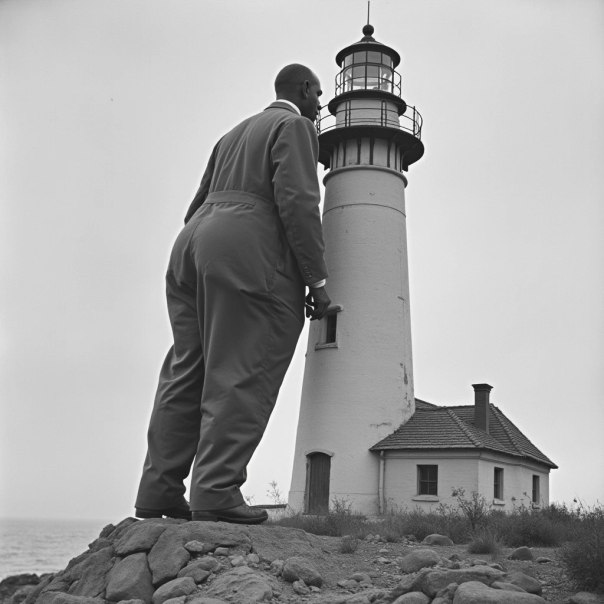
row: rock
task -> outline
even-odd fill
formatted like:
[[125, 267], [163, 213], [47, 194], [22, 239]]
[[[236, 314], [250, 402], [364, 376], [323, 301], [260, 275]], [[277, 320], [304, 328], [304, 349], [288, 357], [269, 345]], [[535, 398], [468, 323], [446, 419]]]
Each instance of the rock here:
[[378, 551], [379, 554], [387, 554], [391, 551], [387, 548], [383, 548]]
[[131, 554], [114, 565], [108, 575], [108, 581], [106, 589], [106, 599], [116, 602], [123, 600], [139, 599], [149, 603], [154, 592], [151, 573], [147, 561], [147, 557], [145, 552]]
[[349, 590], [353, 590], [357, 589], [359, 585], [358, 582], [352, 579], [345, 579], [338, 581], [337, 584], [341, 588]]
[[256, 602], [269, 601], [273, 596], [273, 591], [271, 586], [265, 578], [246, 566], [241, 566], [228, 571], [216, 577], [207, 594], [220, 597], [227, 597], [235, 602], [246, 604]]
[[260, 562], [260, 557], [258, 554], [252, 553], [253, 554], [248, 554], [246, 557], [246, 562], [249, 564], [259, 564]]
[[440, 558], [438, 554], [434, 550], [428, 549], [416, 549], [411, 552], [402, 558], [399, 565], [403, 573], [413, 573], [423, 568], [435, 566], [439, 562]]
[[473, 581], [460, 584], [455, 593], [453, 604], [544, 604], [546, 601], [539, 596], [532, 594], [510, 591], [493, 589], [481, 582]]
[[184, 548], [192, 554], [203, 554], [208, 553], [212, 551], [210, 547], [202, 542], [197, 540], [192, 540], [184, 543]]
[[178, 572], [177, 578], [187, 577], [191, 577], [196, 584], [204, 583], [211, 574], [211, 570], [206, 569], [207, 564], [205, 564], [203, 559], [198, 560], [194, 560]]
[[217, 559], [212, 556], [206, 556], [197, 559], [189, 564], [194, 564], [200, 568], [207, 571], [214, 572], [221, 567], [220, 563]]
[[50, 592], [45, 592], [41, 597], [36, 600], [36, 604], [104, 604], [104, 600], [101, 598], [95, 598], [64, 593]]
[[586, 592], [579, 592], [571, 596], [568, 600], [568, 604], [604, 604], [604, 595], [599, 595], [594, 593]]
[[303, 581], [299, 580], [295, 581], [294, 581], [292, 585], [294, 592], [300, 595], [308, 595], [310, 592], [310, 590]]
[[248, 553], [251, 551], [251, 540], [249, 531], [250, 527], [242, 525], [236, 525], [223, 522], [215, 522], [189, 521], [175, 528], [183, 538], [183, 544], [195, 540], [204, 543], [207, 547], [209, 551], [214, 551], [220, 547], [235, 549]]
[[313, 560], [318, 564], [325, 559], [324, 544], [320, 538], [302, 530], [288, 527], [274, 526], [266, 527], [253, 525], [246, 528], [253, 543], [254, 553], [258, 554], [261, 558], [270, 561], [277, 559], [285, 560], [293, 556], [301, 556]]
[[458, 583], [451, 583], [437, 592], [436, 596], [432, 602], [432, 604], [452, 604], [455, 593], [458, 587]]
[[160, 536], [148, 555], [148, 561], [152, 576], [153, 585], [161, 584], [177, 577], [178, 573], [190, 560], [190, 554], [184, 547], [184, 543], [180, 534], [172, 528], [169, 530], [165, 530]]
[[536, 562], [540, 564], [544, 564], [552, 562], [553, 561], [549, 558], [544, 556], [541, 556], [536, 559]]
[[119, 538], [115, 544], [115, 551], [118, 556], [125, 556], [138, 552], [148, 552], [155, 544], [159, 537], [166, 529], [167, 525], [149, 520], [144, 520], [128, 527], [124, 534]]
[[362, 582], [371, 584], [372, 583], [372, 579], [368, 573], [362, 572], [354, 572], [349, 578], [355, 581], [360, 583]]
[[128, 600], [122, 600], [118, 603], [121, 604], [146, 604], [145, 601], [138, 599], [130, 599]]
[[526, 592], [533, 594], [541, 595], [542, 591], [542, 585], [538, 580], [519, 571], [507, 573], [504, 580], [507, 582], [522, 588]]
[[383, 557], [379, 557], [374, 561], [379, 564], [390, 564], [391, 562], [391, 560], [387, 558]]
[[478, 581], [488, 585], [497, 580], [501, 580], [506, 574], [486, 566], [477, 566], [468, 568], [456, 570], [443, 569], [443, 570], [422, 570], [419, 575], [412, 577], [401, 582], [392, 590], [391, 597], [394, 598], [405, 593], [413, 591], [422, 591], [428, 596], [433, 597], [442, 589], [453, 583], [459, 584], [470, 581]]
[[230, 559], [230, 564], [234, 567], [242, 566], [246, 565], [246, 560], [243, 556], [239, 555], [235, 555], [237, 556], [232, 556], [228, 559]]
[[515, 591], [524, 593], [528, 593], [524, 589], [511, 583], [503, 581], [496, 581], [491, 584], [492, 589], [498, 589], [510, 591]]
[[153, 593], [152, 600], [152, 604], [162, 604], [168, 600], [173, 598], [177, 598], [180, 596], [186, 596], [195, 592], [197, 588], [194, 580], [190, 577], [183, 577], [174, 579], [162, 585]]
[[471, 565], [474, 566], [487, 566], [488, 564], [485, 560], [479, 559], [474, 559], [471, 561]]
[[214, 555], [216, 556], [227, 557], [229, 554], [229, 548], [225, 547], [217, 547], [214, 551]]
[[131, 517], [127, 517], [120, 522], [116, 525], [110, 524], [104, 527], [100, 533], [99, 538], [104, 539], [110, 539], [113, 543], [117, 540], [128, 530], [131, 525], [139, 523], [139, 520]]
[[165, 601], [164, 604], [185, 604], [186, 596], [178, 596], [180, 597], [169, 598], [171, 599]]
[[114, 563], [114, 553], [112, 547], [107, 547], [86, 556], [72, 568], [66, 570], [69, 577], [75, 579], [69, 589], [69, 593], [73, 595], [90, 597], [93, 598], [100, 596], [104, 592], [107, 582], [107, 575]]
[[225, 600], [213, 598], [202, 595], [196, 596], [190, 596], [188, 599], [187, 604], [229, 604]]
[[27, 586], [37, 586], [40, 582], [40, 578], [37, 574], [27, 573], [16, 575], [6, 577], [4, 580], [0, 581], [0, 602], [8, 601], [16, 592]]
[[452, 540], [448, 537], [443, 535], [437, 534], [433, 534], [426, 536], [422, 542], [422, 544], [427, 545], [433, 545], [450, 546], [454, 545]]
[[523, 560], [527, 561], [529, 560], [533, 560], [533, 554], [530, 548], [526, 547], [525, 545], [514, 550], [508, 557], [509, 559], [514, 560]]
[[33, 592], [36, 588], [36, 585], [26, 585], [17, 589], [8, 600], [7, 599], [8, 604], [20, 604], [25, 601], [29, 594]]
[[392, 604], [429, 604], [432, 600], [422, 592], [414, 592], [410, 592], [399, 597]]
[[284, 564], [284, 561], [279, 559], [275, 559], [277, 560], [273, 560], [270, 566], [270, 572], [275, 575], [279, 577], [282, 573], [283, 568]]
[[503, 571], [505, 570], [502, 565], [501, 565], [497, 563], [490, 563], [489, 566], [498, 570]]
[[323, 579], [312, 563], [306, 558], [299, 556], [294, 556], [286, 560], [283, 567], [282, 574], [283, 579], [291, 583], [299, 579], [303, 580], [306, 585], [314, 585], [320, 588], [323, 583]]

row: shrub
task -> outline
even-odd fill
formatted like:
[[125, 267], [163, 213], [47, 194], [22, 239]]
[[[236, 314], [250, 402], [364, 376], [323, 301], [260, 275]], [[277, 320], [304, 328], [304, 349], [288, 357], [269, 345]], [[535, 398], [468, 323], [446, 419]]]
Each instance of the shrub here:
[[561, 557], [567, 568], [568, 574], [579, 589], [604, 593], [604, 509], [600, 506], [590, 509], [579, 509], [580, 520], [574, 523], [573, 541], [564, 545], [561, 550]]
[[489, 526], [498, 534], [502, 536], [504, 544], [510, 547], [528, 546], [533, 547], [549, 547], [556, 546], [563, 542], [567, 529], [564, 524], [549, 517], [538, 510], [534, 511], [524, 508], [519, 508], [508, 514], [502, 513], [491, 513], [489, 517]]
[[490, 554], [494, 557], [500, 556], [502, 544], [500, 539], [496, 533], [488, 529], [481, 529], [474, 533], [467, 549], [470, 554]]
[[350, 535], [344, 535], [341, 540], [339, 549], [341, 553], [354, 553], [358, 548], [359, 544], [359, 540], [357, 537]]

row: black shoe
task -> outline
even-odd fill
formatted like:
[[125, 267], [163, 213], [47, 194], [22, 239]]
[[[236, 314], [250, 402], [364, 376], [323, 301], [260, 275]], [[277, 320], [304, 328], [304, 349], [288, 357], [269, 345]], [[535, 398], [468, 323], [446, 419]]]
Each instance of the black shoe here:
[[135, 508], [134, 509], [136, 510], [135, 516], [142, 519], [155, 518], [160, 518], [164, 517], [179, 519], [191, 520], [191, 512], [189, 508], [178, 507], [159, 509]]
[[268, 517], [266, 510], [262, 509], [252, 508], [243, 502], [238, 506], [226, 509], [216, 510], [192, 511], [192, 521], [219, 521], [238, 524], [260, 524], [266, 521]]

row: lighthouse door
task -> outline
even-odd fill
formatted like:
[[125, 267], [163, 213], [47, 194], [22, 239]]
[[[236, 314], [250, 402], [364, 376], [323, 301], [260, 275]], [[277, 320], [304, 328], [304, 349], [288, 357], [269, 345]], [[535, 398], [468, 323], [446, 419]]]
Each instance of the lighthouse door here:
[[313, 514], [327, 514], [329, 506], [329, 495], [330, 465], [331, 459], [329, 455], [317, 452], [307, 455], [306, 500], [306, 513]]

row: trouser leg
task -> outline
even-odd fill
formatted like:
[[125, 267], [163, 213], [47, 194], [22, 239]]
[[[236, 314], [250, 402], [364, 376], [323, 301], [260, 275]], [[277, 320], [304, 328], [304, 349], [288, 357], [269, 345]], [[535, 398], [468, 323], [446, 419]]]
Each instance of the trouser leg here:
[[148, 449], [136, 503], [139, 508], [161, 509], [186, 506], [184, 479], [188, 476], [197, 448], [201, 415], [200, 404], [204, 375], [204, 366], [201, 340], [194, 292], [177, 283], [170, 271], [167, 278], [167, 301], [174, 342], [168, 353], [161, 369], [157, 391], [148, 431]]

